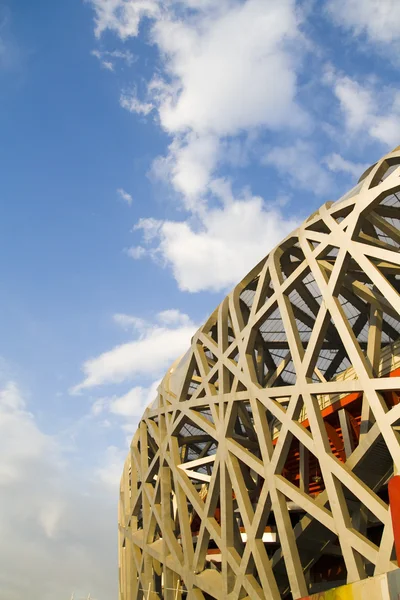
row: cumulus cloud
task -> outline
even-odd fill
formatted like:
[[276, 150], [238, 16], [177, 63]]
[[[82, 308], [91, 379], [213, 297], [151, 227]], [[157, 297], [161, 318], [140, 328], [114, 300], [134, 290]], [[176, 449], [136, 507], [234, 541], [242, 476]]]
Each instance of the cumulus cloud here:
[[[70, 462], [70, 457], [65, 453], [60, 439], [41, 430], [35, 417], [30, 411], [25, 396], [17, 382], [5, 379], [0, 384], [0, 535], [3, 542], [0, 546], [0, 560], [2, 567], [0, 578], [1, 596], [10, 600], [25, 598], [33, 600], [51, 600], [55, 598], [69, 598], [73, 590], [79, 597], [90, 592], [99, 600], [105, 600], [116, 596], [116, 561], [114, 547], [116, 488], [111, 494], [98, 476], [76, 469]], [[21, 572], [21, 555], [24, 559]]]
[[206, 209], [195, 222], [185, 221], [161, 221], [155, 224], [153, 219], [150, 225], [146, 219], [141, 219], [135, 228], [146, 232], [150, 229], [156, 233], [147, 240], [152, 249], [150, 253], [156, 261], [161, 259], [171, 268], [181, 290], [196, 292], [202, 290], [219, 291], [234, 285], [255, 264], [284, 237], [298, 225], [297, 219], [285, 218], [277, 207], [267, 205], [261, 197], [244, 194], [238, 198], [234, 198], [225, 182], [220, 181], [213, 184], [214, 192], [224, 199], [221, 206]]
[[[243, 163], [246, 141], [264, 131], [307, 130], [310, 119], [297, 100], [297, 71], [308, 46], [301, 31], [300, 12], [294, 0], [249, 0], [242, 2], [231, 0], [174, 0], [170, 2], [114, 0], [91, 0], [96, 12], [96, 35], [109, 29], [122, 39], [138, 35], [140, 19], [148, 18], [150, 40], [159, 53], [161, 66], [148, 82], [145, 97], [139, 98], [136, 91], [122, 94], [120, 102], [123, 107], [138, 114], [147, 115], [152, 111], [161, 128], [170, 135], [171, 141], [166, 154], [155, 159], [151, 174], [173, 186], [189, 215], [182, 221], [143, 219], [135, 226], [143, 235], [141, 243], [125, 250], [127, 254], [136, 260], [147, 256], [170, 267], [181, 289], [190, 291], [227, 289], [275, 244], [297, 224], [261, 199], [248, 192], [222, 199], [217, 170], [232, 161]], [[320, 191], [329, 185], [329, 172], [314, 165]]]
[[[119, 345], [97, 357], [88, 360], [84, 363], [82, 368], [84, 375], [83, 381], [72, 389], [71, 393], [78, 393], [83, 390], [111, 383], [119, 383], [132, 380], [139, 376], [150, 377], [163, 373], [170, 364], [186, 350], [197, 327], [187, 315], [182, 315], [177, 311], [173, 311], [173, 319], [164, 312], [157, 314], [154, 324], [141, 320], [137, 337], [132, 341]], [[131, 322], [127, 316], [118, 315], [116, 320], [125, 325], [129, 323], [138, 329], [138, 322], [135, 317], [131, 317]]]
[[[246, 142], [263, 131], [304, 130], [309, 126], [309, 118], [297, 100], [297, 71], [308, 46], [301, 31], [300, 12], [294, 0], [249, 0], [242, 2], [231, 0], [174, 0], [170, 2], [110, 0], [91, 0], [96, 12], [96, 32], [98, 36], [108, 28], [122, 39], [138, 35], [140, 19], [148, 18], [150, 40], [159, 53], [161, 67], [150, 77], [144, 97], [139, 98], [136, 91], [122, 94], [120, 102], [123, 107], [138, 114], [147, 115], [152, 111], [161, 128], [170, 135], [171, 140], [166, 154], [155, 159], [151, 174], [173, 186], [189, 215], [182, 221], [143, 219], [135, 226], [142, 234], [141, 243], [125, 250], [135, 260], [148, 256], [159, 263], [170, 266], [181, 289], [190, 291], [227, 289], [275, 244], [297, 224], [258, 197], [246, 192], [233, 199], [231, 191], [221, 199], [221, 181], [217, 176], [217, 169], [235, 160], [239, 165], [247, 152]], [[329, 173], [320, 169], [320, 190], [329, 182]], [[102, 357], [109, 363], [111, 356]]]
[[209, 11], [200, 12], [196, 21], [185, 22], [173, 18], [158, 20], [153, 27], [153, 38], [164, 56], [169, 85], [149, 87], [156, 95], [161, 126], [174, 137], [164, 167], [169, 167], [170, 179], [176, 190], [182, 193], [184, 199], [192, 209], [194, 199], [204, 193], [218, 163], [224, 160], [220, 141], [244, 132], [265, 128], [274, 130], [304, 125], [307, 119], [296, 101], [297, 86], [295, 58], [290, 50], [290, 42], [296, 41], [300, 53], [301, 43], [294, 2], [287, 0], [278, 3], [264, 0], [250, 0], [244, 3], [229, 3], [212, 19]]
[[328, 0], [326, 7], [329, 14], [335, 23], [351, 31], [357, 36], [364, 34], [370, 42], [389, 46], [391, 43], [400, 41], [400, 3], [396, 0]]
[[[169, 2], [114, 0], [91, 0], [96, 12], [96, 32], [98, 36], [106, 29], [112, 30], [122, 39], [137, 35], [140, 19], [146, 17], [151, 19], [150, 37], [153, 44], [159, 49], [163, 67], [149, 82], [145, 101], [138, 98], [136, 92], [121, 95], [121, 105], [132, 112], [145, 115], [155, 108], [162, 128], [172, 136], [172, 143], [166, 156], [156, 161], [153, 172], [166, 177], [180, 194], [186, 207], [194, 211], [195, 199], [206, 193], [208, 184], [218, 164], [224, 161], [223, 140], [243, 133], [265, 128], [275, 130], [305, 126], [308, 118], [297, 102], [297, 64], [305, 46], [299, 28], [299, 14], [294, 0], [248, 0], [242, 4], [234, 1], [182, 0]], [[182, 12], [190, 8], [190, 18], [182, 19]], [[296, 41], [296, 54], [292, 49]]]
[[153, 37], [166, 57], [168, 71], [177, 89], [177, 94], [165, 93], [159, 108], [162, 126], [169, 132], [184, 132], [189, 129], [199, 134], [212, 133], [220, 136], [233, 135], [244, 129], [265, 125], [273, 128], [286, 125], [288, 117], [292, 124], [303, 117], [296, 103], [296, 80], [294, 60], [286, 46], [286, 42], [292, 39], [300, 40], [294, 2], [287, 0], [278, 3], [264, 0], [249, 0], [245, 3], [233, 3], [214, 20], [210, 20], [208, 14], [193, 24], [172, 18], [159, 20], [154, 24]]
[[211, 135], [198, 135], [194, 133], [190, 133], [182, 138], [177, 136], [171, 144], [167, 155], [158, 157], [153, 164], [152, 173], [159, 179], [172, 184], [175, 190], [182, 194], [185, 206], [188, 210], [196, 211], [205, 204], [199, 200], [208, 190], [211, 174], [217, 165], [220, 155], [221, 146], [218, 137]]
[[23, 473], [26, 463], [34, 464], [35, 460], [39, 459], [49, 452], [54, 452], [52, 440], [40, 432], [36, 425], [32, 415], [26, 411], [25, 403], [20, 390], [15, 382], [9, 380], [0, 391], [0, 454], [2, 458], [0, 462], [0, 485], [5, 485], [19, 480], [23, 477]]

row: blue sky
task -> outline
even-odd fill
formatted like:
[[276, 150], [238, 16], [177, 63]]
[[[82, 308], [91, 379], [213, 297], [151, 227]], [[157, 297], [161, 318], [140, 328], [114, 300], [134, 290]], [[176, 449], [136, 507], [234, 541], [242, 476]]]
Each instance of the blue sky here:
[[395, 0], [280, 0], [119, 0], [55, 1], [0, 0], [0, 124], [1, 134], [0, 307], [0, 516], [0, 600], [46, 600], [61, 600], [90, 592], [98, 600], [117, 598], [116, 545], [116, 508], [119, 476], [132, 432], [165, 369], [190, 344], [190, 336], [236, 282], [307, 215], [353, 186], [364, 169], [400, 142], [400, 4]]

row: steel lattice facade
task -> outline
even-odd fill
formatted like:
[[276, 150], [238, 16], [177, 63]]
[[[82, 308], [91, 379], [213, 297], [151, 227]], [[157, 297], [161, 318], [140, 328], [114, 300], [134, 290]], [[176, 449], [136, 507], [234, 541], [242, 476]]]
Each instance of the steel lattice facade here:
[[190, 350], [172, 366], [160, 385], [156, 401], [146, 409], [134, 436], [121, 481], [119, 512], [120, 600], [167, 598], [253, 600], [305, 597], [319, 586], [327, 588], [397, 569], [386, 483], [400, 469], [400, 194], [400, 146], [368, 170], [354, 189], [337, 202], [325, 204], [267, 256], [229, 294], [192, 339]]

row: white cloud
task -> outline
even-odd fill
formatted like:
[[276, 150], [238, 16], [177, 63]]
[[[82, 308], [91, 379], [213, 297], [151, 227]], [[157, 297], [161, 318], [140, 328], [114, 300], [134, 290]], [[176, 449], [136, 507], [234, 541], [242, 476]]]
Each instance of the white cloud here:
[[[144, 241], [147, 243], [155, 239], [159, 235], [160, 225], [160, 221], [156, 219], [152, 218], [147, 218], [141, 222], [140, 228], [142, 232]], [[137, 229], [139, 227], [135, 226], [133, 230]]]
[[114, 66], [112, 62], [110, 61], [102, 61], [102, 65], [105, 69], [110, 71], [114, 71]]
[[0, 486], [21, 480], [23, 476], [23, 469], [26, 464], [32, 463], [47, 452], [54, 452], [52, 440], [39, 431], [31, 414], [25, 410], [25, 402], [16, 383], [12, 381], [8, 381], [0, 392]]
[[[234, 1], [184, 0], [158, 3], [154, 1], [91, 0], [96, 12], [96, 32], [98, 36], [108, 27], [123, 39], [137, 35], [140, 19], [147, 16], [153, 20], [150, 30], [151, 40], [159, 50], [164, 69], [152, 78], [148, 86], [146, 101], [140, 100], [135, 93], [121, 95], [121, 105], [132, 112], [147, 115], [154, 107], [157, 111], [160, 126], [173, 137], [167, 156], [156, 160], [154, 172], [163, 174], [182, 195], [185, 206], [191, 210], [195, 208], [195, 200], [206, 193], [210, 179], [218, 164], [227, 158], [222, 150], [224, 139], [264, 128], [275, 130], [303, 126], [309, 121], [296, 100], [297, 86], [296, 70], [305, 46], [299, 30], [299, 13], [294, 0], [248, 0], [242, 3]], [[182, 11], [190, 7], [190, 18], [182, 19]], [[292, 50], [295, 41], [296, 53]]]
[[[309, 126], [309, 118], [297, 100], [297, 71], [308, 45], [300, 30], [300, 11], [294, 0], [248, 0], [244, 3], [233, 0], [172, 0], [168, 2], [109, 0], [91, 0], [96, 12], [96, 35], [110, 28], [122, 39], [138, 35], [140, 18], [148, 17], [150, 41], [159, 52], [161, 68], [151, 77], [144, 97], [139, 99], [136, 92], [122, 94], [120, 104], [127, 109], [145, 116], [153, 111], [161, 128], [172, 137], [166, 156], [159, 156], [153, 163], [152, 174], [168, 182], [178, 194], [190, 218], [179, 222], [142, 219], [136, 227], [143, 234], [143, 242], [126, 250], [127, 254], [136, 260], [148, 256], [171, 267], [181, 289], [195, 291], [204, 289], [221, 290], [233, 284], [276, 243], [297, 224], [294, 220], [285, 218], [278, 208], [266, 205], [263, 200], [248, 193], [227, 201], [216, 188], [221, 185], [215, 174], [218, 168], [235, 160], [241, 165], [248, 150], [248, 142], [265, 130], [276, 131], [290, 129], [303, 130]], [[330, 174], [321, 168], [318, 173], [321, 190], [330, 182]], [[112, 357], [108, 355], [103, 357], [108, 363]], [[119, 362], [124, 350], [118, 353]]]
[[131, 389], [125, 394], [119, 397], [113, 397], [109, 403], [109, 410], [111, 413], [127, 417], [141, 417], [146, 407], [154, 401], [157, 395], [157, 389], [161, 381], [162, 380], [157, 380], [148, 387], [136, 386]]
[[210, 176], [220, 157], [220, 144], [217, 137], [210, 135], [199, 136], [191, 132], [181, 139], [178, 135], [170, 145], [167, 156], [157, 158], [154, 162], [152, 172], [157, 178], [171, 183], [175, 189], [183, 195], [185, 207], [191, 210], [196, 210], [204, 204], [199, 204], [199, 197], [207, 190], [210, 180]]
[[354, 178], [358, 180], [359, 178], [368, 167], [369, 165], [365, 163], [355, 163], [351, 161], [344, 159], [339, 153], [333, 153], [323, 158], [323, 161], [331, 172], [341, 172], [346, 173], [350, 175]]
[[[128, 433], [127, 446], [130, 443], [132, 436], [136, 429], [137, 425], [145, 410], [149, 406], [153, 403], [157, 396], [157, 391], [162, 379], [158, 379], [147, 386], [134, 386], [125, 393], [119, 396], [101, 397], [93, 402], [91, 408], [91, 416], [97, 418], [96, 423], [104, 427], [111, 427], [110, 420], [104, 418], [105, 413], [108, 413], [110, 419], [114, 415], [122, 419], [119, 423], [122, 430]], [[105, 482], [114, 481], [113, 474], [115, 472], [119, 478], [121, 472], [123, 461], [120, 456], [126, 454], [126, 449], [118, 452], [117, 461], [109, 460], [110, 457], [107, 452], [104, 463], [98, 470], [101, 481]], [[113, 466], [116, 464], [119, 470]]]
[[91, 407], [91, 415], [95, 417], [96, 417], [103, 413], [108, 407], [109, 402], [107, 398], [106, 398], [101, 397], [94, 401]]
[[125, 251], [127, 255], [136, 260], [137, 260], [144, 257], [147, 253], [147, 251], [145, 247], [138, 245], [140, 246], [134, 246], [126, 249]]
[[348, 77], [338, 77], [334, 82], [334, 93], [339, 101], [345, 117], [347, 128], [351, 131], [356, 131], [365, 126], [372, 115], [375, 109], [372, 91]]
[[99, 478], [105, 485], [110, 487], [114, 491], [118, 490], [118, 486], [121, 478], [123, 465], [125, 461], [127, 453], [127, 448], [122, 449], [115, 446], [109, 446], [106, 450], [104, 464], [96, 471]]
[[125, 62], [128, 66], [132, 65], [134, 61], [134, 56], [129, 50], [123, 51], [118, 50], [110, 51], [101, 51], [96, 49], [91, 51], [91, 54], [97, 58], [100, 62], [101, 66], [107, 70], [114, 71], [114, 64], [113, 60], [121, 60]]
[[158, 319], [162, 324], [167, 325], [185, 326], [190, 325], [191, 321], [188, 315], [185, 314], [176, 309], [170, 309], [162, 311], [158, 314]]
[[[180, 315], [179, 320], [177, 310], [174, 319], [168, 323], [165, 319], [165, 312], [159, 314], [153, 324], [144, 322], [138, 338], [130, 342], [117, 346], [95, 358], [86, 361], [82, 368], [85, 376], [83, 381], [72, 389], [71, 393], [78, 393], [82, 390], [110, 383], [119, 383], [131, 380], [139, 376], [148, 377], [163, 373], [170, 364], [186, 350], [197, 327], [186, 315]], [[121, 321], [127, 323], [126, 314]], [[137, 320], [133, 316], [135, 326], [137, 329]]]
[[113, 315], [113, 319], [115, 323], [116, 323], [126, 330], [130, 330], [131, 329], [140, 333], [145, 332], [148, 328], [148, 324], [145, 320], [138, 317], [133, 316], [120, 313], [116, 313], [118, 314]]
[[328, 0], [327, 5], [327, 9], [334, 22], [350, 30], [356, 35], [365, 34], [370, 42], [386, 45], [400, 41], [400, 3], [396, 0]]
[[165, 58], [165, 69], [170, 82], [169, 86], [149, 88], [159, 94], [156, 98], [161, 126], [174, 137], [164, 166], [169, 166], [170, 179], [175, 189], [183, 194], [186, 205], [192, 210], [194, 199], [204, 193], [218, 163], [224, 160], [220, 142], [227, 137], [262, 128], [275, 129], [304, 125], [307, 119], [296, 102], [296, 61], [288, 46], [290, 41], [296, 40], [299, 54], [302, 51], [294, 2], [285, 0], [278, 3], [264, 0], [249, 0], [244, 3], [229, 3], [216, 17], [207, 2], [207, 10], [200, 12], [196, 21], [185, 22], [173, 18], [158, 20], [153, 27], [153, 38]]
[[271, 249], [285, 236], [299, 224], [295, 219], [285, 218], [277, 207], [269, 206], [259, 197], [253, 197], [245, 194], [240, 198], [233, 198], [227, 182], [215, 181], [212, 190], [222, 198], [222, 206], [204, 210], [195, 223], [188, 221], [166, 221], [148, 224], [146, 219], [141, 219], [135, 228], [146, 231], [151, 230], [156, 232], [156, 237], [152, 236], [148, 240], [149, 244], [156, 242], [156, 247], [151, 250], [157, 261], [161, 257], [172, 270], [175, 278], [181, 290], [193, 292], [204, 290], [219, 291], [234, 285]]
[[391, 148], [397, 145], [400, 138], [400, 91], [391, 87], [383, 87], [373, 80], [366, 81], [363, 85], [349, 77], [337, 74], [329, 69], [326, 79], [327, 83], [331, 85], [340, 105], [341, 110], [344, 115], [347, 132], [351, 135], [362, 134], [380, 142]]
[[103, 56], [107, 56], [112, 58], [121, 60], [127, 64], [129, 67], [133, 64], [135, 60], [135, 56], [128, 50], [120, 51], [122, 50], [114, 50], [112, 51], [104, 51], [101, 53]]
[[[99, 600], [107, 600], [117, 594], [115, 574], [116, 562], [113, 541], [115, 537], [115, 506], [117, 491], [110, 493], [108, 489], [91, 480], [89, 474], [68, 463], [70, 457], [64, 453], [60, 439], [43, 432], [33, 414], [29, 412], [26, 400], [17, 383], [10, 380], [2, 381], [0, 396], [0, 527], [1, 596], [10, 600], [25, 598], [32, 600], [51, 600], [55, 598], [69, 598], [73, 590], [79, 596], [90, 592]], [[23, 563], [21, 563], [21, 548], [23, 553]]]
[[[294, 0], [249, 0], [242, 2], [231, 0], [172, 0], [168, 2], [130, 2], [122, 0], [92, 0], [96, 15], [96, 35], [110, 28], [122, 39], [137, 35], [141, 18], [148, 17], [150, 41], [159, 52], [161, 68], [151, 77], [144, 98], [138, 98], [136, 91], [122, 94], [120, 104], [127, 109], [145, 116], [153, 111], [161, 128], [172, 137], [166, 156], [159, 156], [153, 163], [152, 174], [168, 182], [178, 194], [190, 217], [179, 222], [142, 219], [136, 227], [143, 234], [143, 242], [126, 250], [127, 254], [136, 260], [146, 256], [171, 267], [181, 290], [223, 290], [232, 284], [298, 223], [285, 218], [276, 206], [269, 206], [260, 198], [247, 193], [237, 198], [221, 198], [220, 182], [215, 175], [218, 168], [235, 160], [241, 165], [248, 150], [248, 142], [265, 130], [307, 129], [310, 120], [297, 99], [297, 71], [308, 46], [300, 30], [300, 11]], [[117, 356], [121, 362], [124, 348], [102, 357], [108, 364]], [[329, 173], [320, 169], [320, 189], [329, 183]], [[87, 363], [87, 381], [91, 381], [91, 363]]]
[[94, 50], [90, 53], [94, 56], [99, 59], [101, 66], [107, 70], [112, 71], [114, 71], [114, 66], [112, 62], [108, 60], [103, 60], [102, 56], [106, 53], [103, 53], [97, 50]]
[[400, 112], [397, 108], [396, 111], [386, 116], [382, 115], [377, 118], [375, 123], [371, 123], [370, 131], [370, 135], [382, 142], [391, 148], [397, 146], [400, 138]]
[[122, 188], [118, 188], [117, 191], [117, 192], [123, 201], [127, 203], [129, 206], [131, 205], [133, 200], [131, 195]]
[[300, 47], [300, 40], [294, 2], [285, 0], [278, 3], [264, 0], [249, 0], [245, 3], [233, 3], [215, 19], [210, 19], [209, 12], [193, 25], [173, 19], [157, 21], [153, 29], [153, 38], [167, 58], [166, 66], [176, 86], [177, 93], [174, 98], [171, 92], [163, 98], [159, 108], [161, 123], [167, 131], [174, 133], [190, 130], [198, 134], [233, 135], [246, 129], [263, 126], [275, 128], [287, 124], [287, 120], [297, 124], [304, 118], [295, 101], [296, 87], [295, 62], [286, 45], [287, 41], [296, 39]]
[[152, 103], [142, 102], [138, 99], [135, 91], [121, 93], [120, 100], [120, 105], [124, 108], [130, 112], [146, 116], [153, 110], [154, 106]]
[[14, 381], [8, 381], [3, 389], [0, 390], [0, 407], [2, 411], [9, 410], [17, 411], [25, 408], [25, 403], [23, 399], [20, 391], [17, 385]]
[[43, 504], [39, 512], [38, 517], [39, 521], [42, 526], [47, 537], [54, 539], [57, 535], [59, 528], [61, 519], [65, 511], [65, 503], [61, 500], [53, 501], [48, 502], [48, 501]]
[[293, 187], [308, 190], [321, 197], [321, 201], [328, 196], [334, 195], [336, 191], [336, 185], [331, 173], [343, 172], [358, 179], [368, 166], [367, 164], [353, 162], [345, 159], [339, 153], [332, 153], [326, 156], [319, 155], [311, 144], [302, 141], [298, 141], [287, 147], [276, 147], [269, 151], [262, 159], [264, 163], [273, 165], [280, 173]]
[[105, 55], [109, 56], [115, 59], [120, 59], [125, 62], [128, 66], [130, 66], [134, 63], [135, 59], [135, 56], [128, 50], [120, 51], [122, 50], [112, 50], [114, 51], [109, 51], [105, 52]]

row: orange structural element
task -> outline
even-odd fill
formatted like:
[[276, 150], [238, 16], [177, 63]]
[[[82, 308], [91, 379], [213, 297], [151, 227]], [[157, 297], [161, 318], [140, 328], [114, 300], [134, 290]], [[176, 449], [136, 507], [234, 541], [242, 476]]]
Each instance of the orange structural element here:
[[400, 476], [396, 475], [389, 481], [388, 488], [390, 508], [391, 513], [394, 537], [396, 554], [397, 561], [400, 561]]
[[[346, 456], [344, 438], [344, 434], [342, 430], [342, 424], [338, 416], [340, 410], [345, 409], [350, 429], [349, 433], [353, 450], [358, 445], [360, 436], [361, 415], [363, 392], [353, 392], [345, 395], [336, 401], [322, 409], [321, 413], [333, 454], [342, 462], [346, 462]], [[293, 439], [283, 470], [282, 475], [296, 486], [300, 486], [300, 454], [298, 441]], [[310, 495], [314, 497], [318, 496], [325, 488], [324, 482], [317, 458], [310, 454], [307, 458], [308, 466], [307, 471], [308, 475], [307, 490]], [[391, 390], [381, 392], [386, 404], [389, 409], [400, 402], [400, 390]], [[400, 367], [388, 373], [387, 377], [400, 377]], [[307, 429], [310, 429], [310, 421], [306, 417], [300, 424]], [[279, 435], [273, 442], [276, 446]]]

